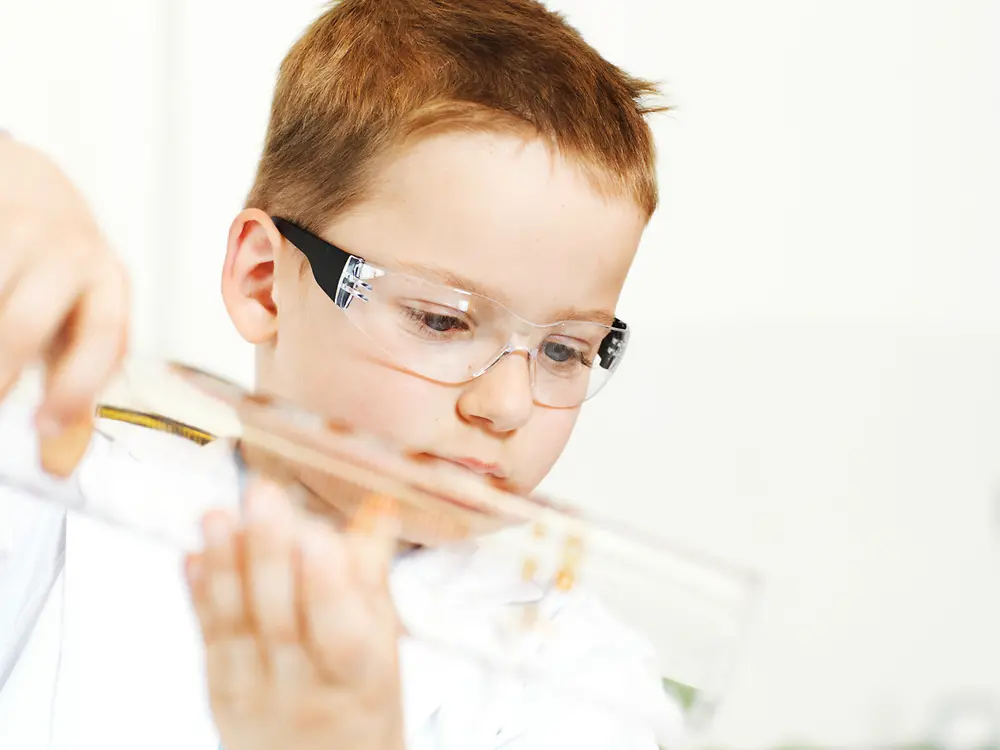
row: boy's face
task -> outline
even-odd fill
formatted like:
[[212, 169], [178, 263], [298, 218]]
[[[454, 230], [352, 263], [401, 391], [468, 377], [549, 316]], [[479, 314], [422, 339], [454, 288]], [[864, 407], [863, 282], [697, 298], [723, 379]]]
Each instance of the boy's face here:
[[[459, 279], [532, 323], [552, 323], [568, 308], [613, 314], [645, 224], [645, 216], [632, 199], [601, 196], [576, 166], [552, 154], [541, 142], [500, 134], [453, 133], [422, 140], [393, 159], [382, 171], [373, 196], [323, 229], [322, 238], [384, 269], [437, 269]], [[261, 212], [248, 209], [236, 219], [231, 234], [222, 290], [229, 310], [243, 337], [258, 345], [258, 386], [431, 455], [524, 489], [534, 488], [551, 468], [568, 441], [580, 408], [546, 408], [534, 402], [526, 354], [510, 354], [480, 377], [460, 385], [438, 383], [400, 369], [320, 290], [300, 252], [284, 240]]]

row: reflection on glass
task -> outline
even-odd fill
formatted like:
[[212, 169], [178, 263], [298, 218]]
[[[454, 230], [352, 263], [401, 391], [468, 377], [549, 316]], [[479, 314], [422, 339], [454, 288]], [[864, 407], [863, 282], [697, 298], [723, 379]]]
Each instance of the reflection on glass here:
[[[240, 482], [254, 472], [268, 475], [294, 487], [307, 510], [341, 522], [348, 519], [372, 493], [391, 496], [400, 506], [402, 541], [414, 545], [462, 547], [475, 537], [477, 550], [467, 565], [493, 571], [496, 589], [516, 593], [493, 609], [484, 604], [493, 588], [457, 602], [437, 601], [431, 606], [409, 586], [400, 586], [397, 604], [411, 640], [444, 651], [511, 680], [546, 686], [556, 701], [572, 700], [655, 729], [664, 742], [679, 742], [679, 722], [696, 731], [706, 726], [723, 695], [758, 591], [757, 580], [747, 572], [651, 539], [602, 519], [575, 513], [572, 508], [497, 485], [448, 464], [424, 460], [419, 454], [195, 370], [163, 363], [134, 361], [106, 395], [92, 442], [75, 474], [62, 481], [5, 465], [0, 482], [26, 495], [93, 517], [186, 551], [200, 546], [199, 520], [208, 509], [237, 504]], [[647, 691], [605, 681], [598, 664], [591, 669], [541, 657], [538, 644], [572, 645], [581, 637], [576, 622], [562, 620], [557, 603], [572, 598], [578, 609], [592, 615], [587, 627], [602, 630], [609, 643], [649, 649], [649, 673], [627, 675], [652, 687]], [[139, 424], [152, 420], [167, 430], [208, 446], [166, 454], [158, 461], [136, 461], [116, 432], [122, 420]]]

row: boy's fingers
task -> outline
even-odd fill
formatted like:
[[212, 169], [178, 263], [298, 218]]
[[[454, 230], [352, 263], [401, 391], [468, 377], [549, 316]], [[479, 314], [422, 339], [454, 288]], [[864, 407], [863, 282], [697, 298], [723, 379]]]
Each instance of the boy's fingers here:
[[372, 631], [370, 618], [366, 616], [364, 594], [361, 588], [352, 578], [347, 540], [319, 521], [311, 521], [305, 524], [301, 545], [301, 574], [303, 601], [303, 625], [308, 645], [318, 669], [328, 680], [345, 681], [355, 677], [368, 659], [368, 641]]
[[241, 539], [237, 532], [236, 523], [231, 514], [219, 510], [207, 515], [203, 522], [205, 546], [202, 556], [206, 603], [203, 621], [203, 633], [206, 644], [248, 630], [241, 567]]
[[41, 358], [47, 345], [53, 338], [72, 307], [80, 289], [78, 275], [63, 267], [47, 264], [26, 270], [9, 283], [0, 302], [0, 396], [6, 393], [17, 381], [23, 370]]
[[354, 567], [354, 577], [367, 592], [369, 611], [377, 624], [379, 633], [386, 636], [400, 637], [405, 631], [391, 596], [389, 581], [393, 561], [399, 549], [399, 542], [402, 531], [402, 521], [398, 502], [388, 496], [370, 496], [365, 503], [366, 512], [371, 514], [371, 520], [368, 524], [369, 533], [356, 535], [352, 541], [354, 545], [352, 560]]
[[267, 481], [261, 481], [251, 486], [245, 499], [247, 510], [247, 524], [245, 548], [245, 562], [251, 618], [255, 624], [270, 665], [278, 677], [291, 677], [301, 665], [299, 648], [300, 638], [296, 589], [296, 564], [297, 548], [295, 535], [297, 519], [288, 496], [276, 485]]
[[48, 367], [45, 400], [39, 413], [40, 426], [46, 422], [58, 425], [72, 424], [81, 414], [88, 413], [121, 362], [127, 343], [129, 310], [128, 289], [125, 277], [117, 266], [109, 263], [99, 274], [93, 285], [87, 288], [47, 354]]
[[38, 151], [8, 139], [0, 140], [0, 341], [0, 397], [28, 366], [47, 353], [50, 375], [38, 425], [48, 438], [61, 432], [60, 426], [77, 424], [87, 414], [121, 354], [128, 313], [125, 273], [103, 240], [83, 196], [51, 161]]
[[[241, 634], [231, 633], [220, 638], [206, 639], [206, 669], [213, 699], [230, 702], [237, 701], [260, 684], [261, 672], [259, 646], [254, 636], [247, 631]], [[215, 608], [206, 576], [204, 554], [192, 554], [185, 559], [185, 572], [193, 606], [204, 634], [215, 625]]]
[[370, 495], [362, 504], [352, 524], [352, 552], [351, 558], [354, 578], [371, 592], [382, 592], [386, 590], [391, 564], [397, 548], [401, 527], [399, 516], [398, 503], [390, 497], [383, 495]]
[[206, 644], [205, 657], [206, 669], [211, 697], [215, 701], [221, 700], [227, 703], [227, 708], [242, 712], [252, 708], [245, 703], [252, 697], [258, 695], [261, 684], [266, 684], [267, 676], [264, 671], [264, 665], [260, 656], [260, 646], [255, 636], [248, 632], [241, 634], [232, 634]]
[[205, 579], [205, 569], [204, 556], [198, 552], [187, 556], [184, 562], [184, 570], [193, 608], [203, 629], [210, 620], [211, 606]]
[[4, 290], [9, 288], [12, 282], [22, 271], [26, 261], [31, 256], [31, 248], [37, 246], [45, 231], [44, 222], [38, 219], [25, 218], [18, 207], [4, 206], [0, 198], [0, 300], [5, 296]]
[[43, 438], [40, 442], [39, 451], [40, 464], [43, 470], [52, 476], [65, 478], [73, 473], [89, 446], [94, 427], [95, 418], [92, 412], [81, 416], [75, 423], [63, 427], [62, 431], [54, 437]]

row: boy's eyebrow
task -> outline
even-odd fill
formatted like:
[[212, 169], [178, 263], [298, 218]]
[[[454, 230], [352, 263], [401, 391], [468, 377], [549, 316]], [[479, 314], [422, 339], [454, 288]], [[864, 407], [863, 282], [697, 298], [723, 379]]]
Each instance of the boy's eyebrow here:
[[[400, 271], [413, 274], [444, 285], [483, 296], [508, 306], [507, 297], [498, 289], [487, 286], [449, 270], [433, 266], [403, 262], [396, 264]], [[552, 321], [580, 321], [593, 322], [612, 327], [616, 319], [612, 312], [601, 309], [581, 309], [573, 307], [559, 309], [552, 317]]]
[[556, 313], [553, 319], [560, 321], [573, 321], [592, 322], [612, 327], [616, 319], [614, 314], [606, 310], [598, 309], [582, 310], [578, 308], [564, 308]]
[[419, 276], [433, 282], [476, 294], [489, 298], [506, 305], [508, 301], [499, 289], [492, 288], [449, 270], [438, 267], [428, 265], [404, 262], [394, 264], [400, 271]]

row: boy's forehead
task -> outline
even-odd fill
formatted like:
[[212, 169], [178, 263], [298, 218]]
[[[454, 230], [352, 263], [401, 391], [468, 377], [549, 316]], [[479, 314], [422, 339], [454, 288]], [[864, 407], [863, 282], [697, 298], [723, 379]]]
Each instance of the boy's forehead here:
[[534, 314], [550, 315], [575, 309], [605, 316], [611, 315], [646, 222], [641, 207], [627, 196], [609, 196], [598, 189], [580, 165], [559, 155], [540, 141], [503, 133], [448, 133], [423, 140], [390, 159], [377, 176], [372, 195], [329, 227], [328, 236], [337, 245], [374, 263], [430, 277], [434, 281], [485, 294], [516, 309], [532, 306]]

